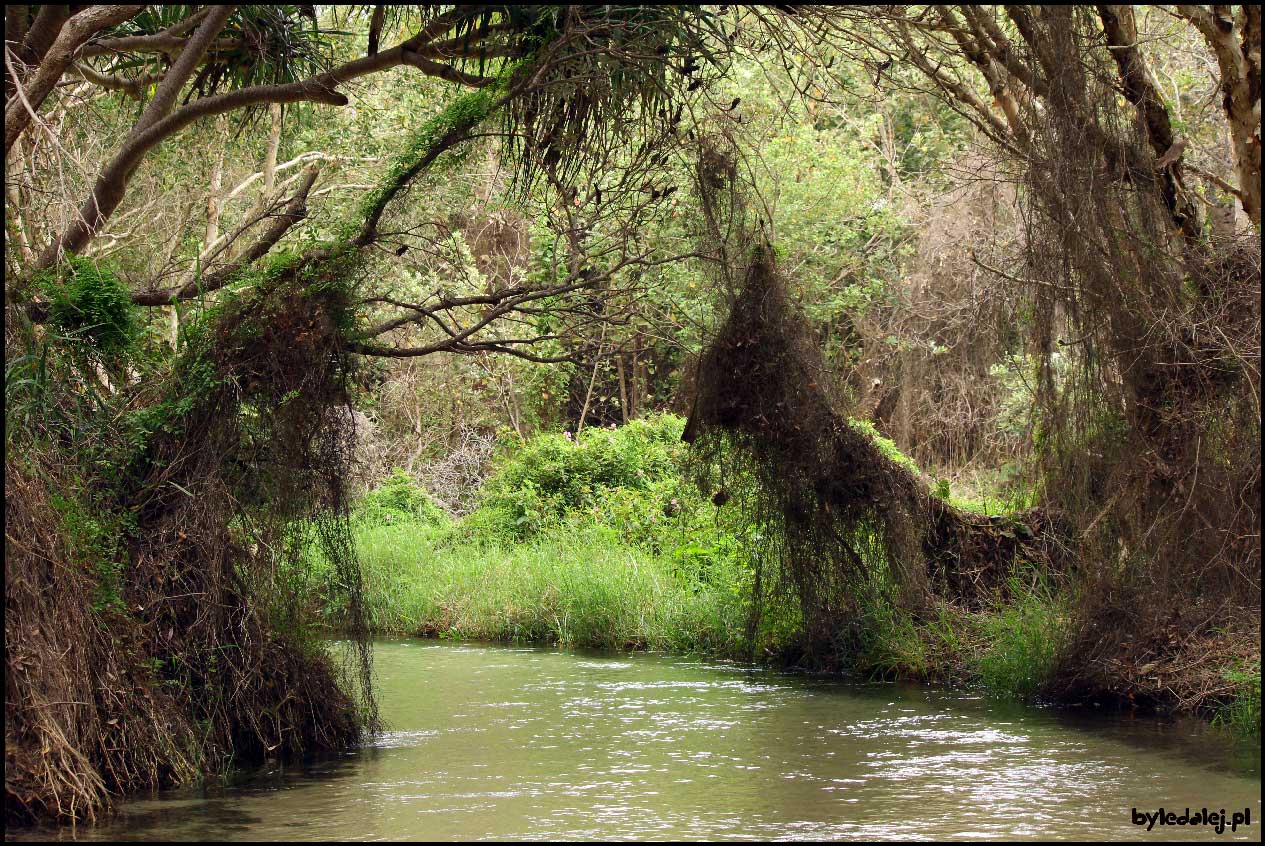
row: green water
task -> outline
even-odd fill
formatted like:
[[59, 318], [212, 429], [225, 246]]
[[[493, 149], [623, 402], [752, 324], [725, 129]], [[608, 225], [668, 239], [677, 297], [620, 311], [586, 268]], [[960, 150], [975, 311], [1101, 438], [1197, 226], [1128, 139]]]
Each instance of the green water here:
[[[260, 772], [239, 785], [127, 802], [106, 826], [41, 834], [80, 838], [258, 840], [357, 839], [424, 840], [513, 839], [895, 839], [925, 838], [1154, 839], [1261, 839], [1260, 751], [1201, 725], [1009, 706], [967, 693], [912, 686], [852, 685], [660, 655], [609, 655], [398, 640], [378, 642], [376, 656], [382, 710], [391, 730], [369, 747], [332, 762], [281, 772]], [[1157, 827], [1149, 833], [1130, 823], [1133, 809], [1250, 809], [1252, 826], [1218, 836], [1211, 828]]]

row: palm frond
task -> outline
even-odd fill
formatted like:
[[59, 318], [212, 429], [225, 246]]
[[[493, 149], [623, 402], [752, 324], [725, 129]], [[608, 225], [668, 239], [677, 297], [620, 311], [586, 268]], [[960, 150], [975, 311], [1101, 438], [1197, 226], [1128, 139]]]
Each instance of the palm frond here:
[[690, 95], [727, 71], [729, 51], [719, 13], [701, 6], [610, 6], [522, 7], [509, 15], [534, 14], [530, 23], [515, 30], [514, 39], [524, 52], [547, 40], [533, 64], [528, 90], [505, 113], [512, 151], [520, 158], [519, 182], [529, 186], [543, 173], [554, 183], [569, 184], [579, 178], [584, 162], [603, 159], [602, 152], [620, 144], [634, 144], [675, 134]]

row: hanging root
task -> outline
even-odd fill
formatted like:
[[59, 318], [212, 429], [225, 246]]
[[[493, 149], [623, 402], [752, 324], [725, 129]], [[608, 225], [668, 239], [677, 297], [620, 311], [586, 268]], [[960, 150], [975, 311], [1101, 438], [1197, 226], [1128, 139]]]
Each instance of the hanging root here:
[[870, 426], [850, 420], [834, 392], [819, 351], [801, 318], [794, 311], [767, 249], [758, 249], [728, 319], [699, 362], [695, 402], [685, 434], [705, 478], [716, 471], [729, 478], [741, 475], [751, 482], [752, 517], [768, 530], [775, 554], [801, 602], [809, 643], [837, 641], [837, 634], [850, 620], [857, 588], [882, 572], [897, 591], [900, 602], [913, 612], [924, 608], [933, 593], [966, 604], [982, 604], [1002, 591], [1019, 558], [1049, 573], [1063, 565], [1055, 518], [1041, 508], [998, 518], [962, 511], [934, 495], [918, 472], [883, 453]]
[[[344, 499], [351, 433], [330, 423], [329, 409], [346, 403], [348, 299], [345, 287], [290, 267], [262, 280], [245, 300], [211, 310], [168, 377], [140, 387], [119, 413], [88, 418], [101, 429], [38, 442], [32, 451], [9, 449], [6, 457], [6, 820], [85, 821], [100, 814], [111, 795], [187, 782], [265, 759], [292, 760], [345, 748], [378, 725], [372, 693], [368, 634]], [[341, 668], [313, 641], [295, 586], [306, 571], [303, 555], [320, 548], [347, 595], [351, 663]]]
[[[345, 289], [294, 270], [264, 285], [248, 301], [223, 308], [182, 359], [172, 382], [185, 401], [161, 403], [175, 413], [151, 438], [133, 468], [139, 540], [131, 554], [136, 565], [131, 583], [151, 633], [150, 649], [160, 654], [177, 654], [179, 689], [206, 702], [212, 729], [208, 753], [228, 759], [292, 758], [339, 749], [359, 738], [362, 724], [354, 699], [358, 694], [367, 726], [377, 723], [370, 677], [371, 656], [358, 568], [349, 532], [344, 484], [349, 475], [351, 429], [330, 425], [329, 410], [347, 403], [345, 380], [351, 363], [342, 338], [349, 308]], [[311, 547], [320, 547], [346, 591], [355, 671], [341, 679], [324, 653], [308, 645], [302, 615], [287, 583], [305, 567], [302, 557]]]

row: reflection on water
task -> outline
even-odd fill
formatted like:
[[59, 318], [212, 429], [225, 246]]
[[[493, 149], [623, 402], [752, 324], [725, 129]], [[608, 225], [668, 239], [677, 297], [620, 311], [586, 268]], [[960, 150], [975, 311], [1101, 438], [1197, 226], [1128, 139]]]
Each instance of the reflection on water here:
[[546, 650], [446, 645], [425, 641], [382, 641], [375, 650], [382, 711], [392, 730], [359, 752], [296, 771], [260, 773], [235, 786], [127, 803], [111, 824], [72, 833], [81, 839], [845, 839], [862, 838], [1223, 839], [1210, 829], [1169, 827], [1148, 832], [1131, 824], [1131, 810], [1251, 809], [1253, 825], [1234, 837], [1260, 840], [1260, 749], [1233, 744], [1200, 724], [1175, 724], [1017, 707], [962, 693], [909, 686], [854, 686], [690, 660], [645, 655], [609, 657]]

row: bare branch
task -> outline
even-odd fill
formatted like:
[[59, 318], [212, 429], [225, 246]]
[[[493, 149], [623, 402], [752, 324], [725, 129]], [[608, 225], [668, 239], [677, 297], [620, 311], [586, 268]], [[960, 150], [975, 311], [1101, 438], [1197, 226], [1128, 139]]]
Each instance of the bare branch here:
[[84, 59], [107, 54], [126, 52], [158, 52], [175, 56], [183, 47], [185, 42], [182, 36], [200, 23], [215, 6], [206, 6], [161, 32], [147, 35], [125, 36], [100, 40], [86, 46], [82, 52]]
[[[434, 22], [421, 33], [389, 50], [348, 62], [334, 69], [294, 83], [254, 86], [198, 99], [142, 129], [134, 130], [117, 154], [100, 172], [91, 195], [57, 241], [41, 255], [36, 268], [49, 267], [67, 252], [80, 252], [122, 201], [132, 174], [149, 151], [170, 136], [201, 118], [266, 103], [316, 102], [339, 106], [346, 105], [348, 99], [335, 88], [355, 78], [405, 64], [421, 67], [412, 45], [426, 33], [438, 29], [442, 35], [456, 20], [452, 13], [441, 17], [444, 23]], [[461, 127], [448, 134], [448, 142], [436, 154], [456, 142], [467, 127]], [[463, 74], [453, 79], [471, 84], [482, 84], [484, 80]], [[371, 236], [357, 241], [362, 245], [372, 240]], [[432, 157], [421, 164], [424, 168], [434, 161]]]
[[353, 342], [348, 344], [348, 351], [368, 356], [392, 358], [405, 358], [422, 357], [440, 352], [447, 352], [466, 355], [493, 352], [512, 356], [537, 363], [553, 364], [575, 361], [575, 354], [565, 354], [552, 356], [533, 353], [516, 345], [493, 341], [465, 342], [448, 339], [428, 346], [418, 347], [395, 347], [363, 342]]
[[157, 75], [142, 76], [134, 79], [122, 75], [102, 73], [83, 63], [75, 62], [68, 71], [99, 87], [114, 91], [120, 91], [132, 99], [141, 100], [148, 87], [160, 81], [162, 77]]
[[32, 118], [70, 65], [76, 51], [93, 36], [99, 32], [133, 17], [143, 9], [143, 5], [130, 6], [91, 6], [70, 18], [61, 28], [51, 46], [40, 61], [34, 74], [25, 84], [15, 81], [15, 85], [25, 88], [24, 95], [26, 103], [21, 102], [16, 95], [9, 98], [6, 104], [5, 127], [5, 149], [6, 157], [17, 139], [30, 123]]
[[[1132, 6], [1100, 4], [1097, 8], [1111, 54], [1117, 65], [1124, 95], [1137, 109], [1142, 118], [1150, 145], [1157, 158], [1164, 158], [1176, 142], [1167, 108], [1146, 62], [1137, 46], [1138, 36]], [[1198, 239], [1201, 228], [1200, 214], [1182, 183], [1180, 156], [1162, 170], [1163, 198], [1175, 223], [1188, 238]]]
[[953, 98], [968, 108], [976, 124], [993, 139], [1004, 145], [1009, 145], [1010, 128], [1006, 122], [989, 108], [968, 86], [953, 77], [941, 67], [934, 64], [914, 40], [906, 21], [897, 22], [897, 35], [915, 66]]
[[170, 113], [180, 91], [193, 74], [212, 42], [225, 27], [237, 7], [232, 5], [213, 7], [180, 53], [179, 57], [164, 76], [153, 97], [130, 133], [129, 140], [138, 136]]
[[132, 298], [133, 303], [143, 306], [163, 306], [223, 288], [244, 268], [267, 253], [292, 227], [304, 219], [307, 213], [306, 200], [319, 172], [314, 168], [309, 168], [305, 173], [298, 190], [288, 203], [284, 211], [252, 246], [237, 260], [216, 272], [188, 282], [177, 288], [136, 292]]
[[[70, 7], [65, 5], [42, 5], [29, 29], [22, 35], [20, 29], [14, 31], [12, 37], [7, 37], [6, 41], [14, 44], [19, 60], [29, 67], [39, 66], [54, 42], [71, 13]], [[16, 7], [22, 9], [24, 25], [25, 23], [26, 7]], [[6, 84], [6, 100], [12, 95]]]

